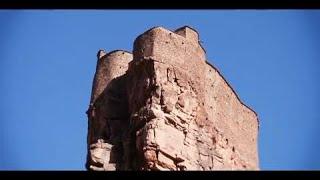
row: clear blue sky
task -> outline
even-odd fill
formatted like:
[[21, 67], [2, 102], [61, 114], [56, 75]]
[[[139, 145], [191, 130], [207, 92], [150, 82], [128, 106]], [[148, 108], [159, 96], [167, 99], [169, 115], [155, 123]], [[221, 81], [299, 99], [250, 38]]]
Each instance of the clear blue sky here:
[[83, 170], [86, 157], [87, 110], [96, 63], [96, 52], [101, 48], [110, 51], [116, 49], [132, 50], [133, 42], [136, 36], [154, 26], [161, 26], [173, 30], [184, 25], [189, 25], [197, 29], [207, 51], [207, 59], [218, 68], [238, 93], [241, 99], [258, 113], [261, 125], [259, 136], [259, 146], [260, 166], [262, 170], [320, 169], [320, 143], [319, 139], [320, 127], [320, 87], [319, 83], [320, 71], [320, 11], [312, 10], [235, 10], [203, 11], [188, 10], [169, 11], [151, 10], [137, 11], [51, 10], [23, 11], [0, 10], [0, 170]]

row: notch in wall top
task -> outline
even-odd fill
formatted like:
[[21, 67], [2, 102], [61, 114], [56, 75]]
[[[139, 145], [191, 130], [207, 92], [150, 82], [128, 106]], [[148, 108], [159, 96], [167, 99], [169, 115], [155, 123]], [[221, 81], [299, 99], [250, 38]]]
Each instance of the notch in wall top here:
[[105, 50], [101, 49], [100, 49], [97, 54], [97, 58], [100, 59], [107, 54]]
[[151, 32], [163, 31], [170, 32], [174, 33], [192, 41], [194, 41], [198, 42], [199, 38], [199, 33], [193, 28], [189, 26], [185, 25], [173, 31], [170, 30], [161, 26], [156, 26], [149, 29], [137, 37], [135, 41], [141, 37], [142, 36]]
[[206, 51], [200, 41], [199, 34], [199, 32], [193, 28], [189, 26], [185, 25], [186, 26], [183, 26], [175, 30], [174, 33], [178, 34], [179, 35], [184, 37], [190, 41], [194, 43], [199, 44], [199, 45], [206, 54]]
[[175, 33], [184, 37], [187, 39], [197, 43], [199, 42], [199, 35], [197, 31], [193, 28], [189, 26], [184, 26], [179, 28], [174, 31]]

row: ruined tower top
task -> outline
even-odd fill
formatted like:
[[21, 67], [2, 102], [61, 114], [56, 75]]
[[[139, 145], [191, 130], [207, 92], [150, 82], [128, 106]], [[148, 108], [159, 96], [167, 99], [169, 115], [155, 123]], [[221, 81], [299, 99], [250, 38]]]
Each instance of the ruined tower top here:
[[151, 28], [137, 37], [133, 45], [133, 53], [117, 50], [106, 53], [104, 50], [99, 50], [97, 67], [93, 83], [91, 105], [88, 114], [88, 154], [86, 166], [88, 170], [192, 170], [259, 170], [258, 141], [258, 118], [256, 113], [242, 102], [231, 86], [217, 69], [207, 61], [206, 53], [199, 40], [199, 32], [188, 26], [184, 26], [173, 31], [160, 27]]

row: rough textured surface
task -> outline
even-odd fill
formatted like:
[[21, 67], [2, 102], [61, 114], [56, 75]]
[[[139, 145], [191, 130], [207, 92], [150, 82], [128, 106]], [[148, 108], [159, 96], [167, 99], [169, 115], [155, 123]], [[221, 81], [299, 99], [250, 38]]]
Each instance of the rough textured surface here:
[[242, 103], [237, 95], [221, 75], [218, 70], [206, 61], [205, 51], [199, 43], [199, 35], [195, 30], [189, 27], [182, 27], [173, 32], [161, 27], [155, 27], [142, 34], [135, 40], [133, 54], [122, 51], [114, 51], [107, 54], [103, 51], [99, 51], [97, 67], [93, 84], [91, 102], [87, 112], [89, 121], [88, 126], [88, 156], [86, 166], [88, 170], [222, 170], [259, 170], [257, 143], [258, 129], [258, 121], [256, 113]]

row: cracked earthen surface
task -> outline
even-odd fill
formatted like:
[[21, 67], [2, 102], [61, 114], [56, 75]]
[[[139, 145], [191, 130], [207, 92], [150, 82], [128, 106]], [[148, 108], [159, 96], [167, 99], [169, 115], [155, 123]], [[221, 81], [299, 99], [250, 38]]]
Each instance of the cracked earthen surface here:
[[156, 27], [145, 32], [135, 40], [133, 54], [119, 50], [108, 53], [98, 51], [98, 62], [93, 84], [91, 100], [88, 112], [88, 153], [86, 166], [88, 170], [192, 170], [259, 170], [258, 149], [257, 151], [258, 121], [256, 113], [242, 103], [236, 93], [221, 75], [218, 70], [207, 62], [204, 49], [199, 43], [199, 35], [195, 30], [189, 27], [183, 27], [173, 32], [161, 27]]

